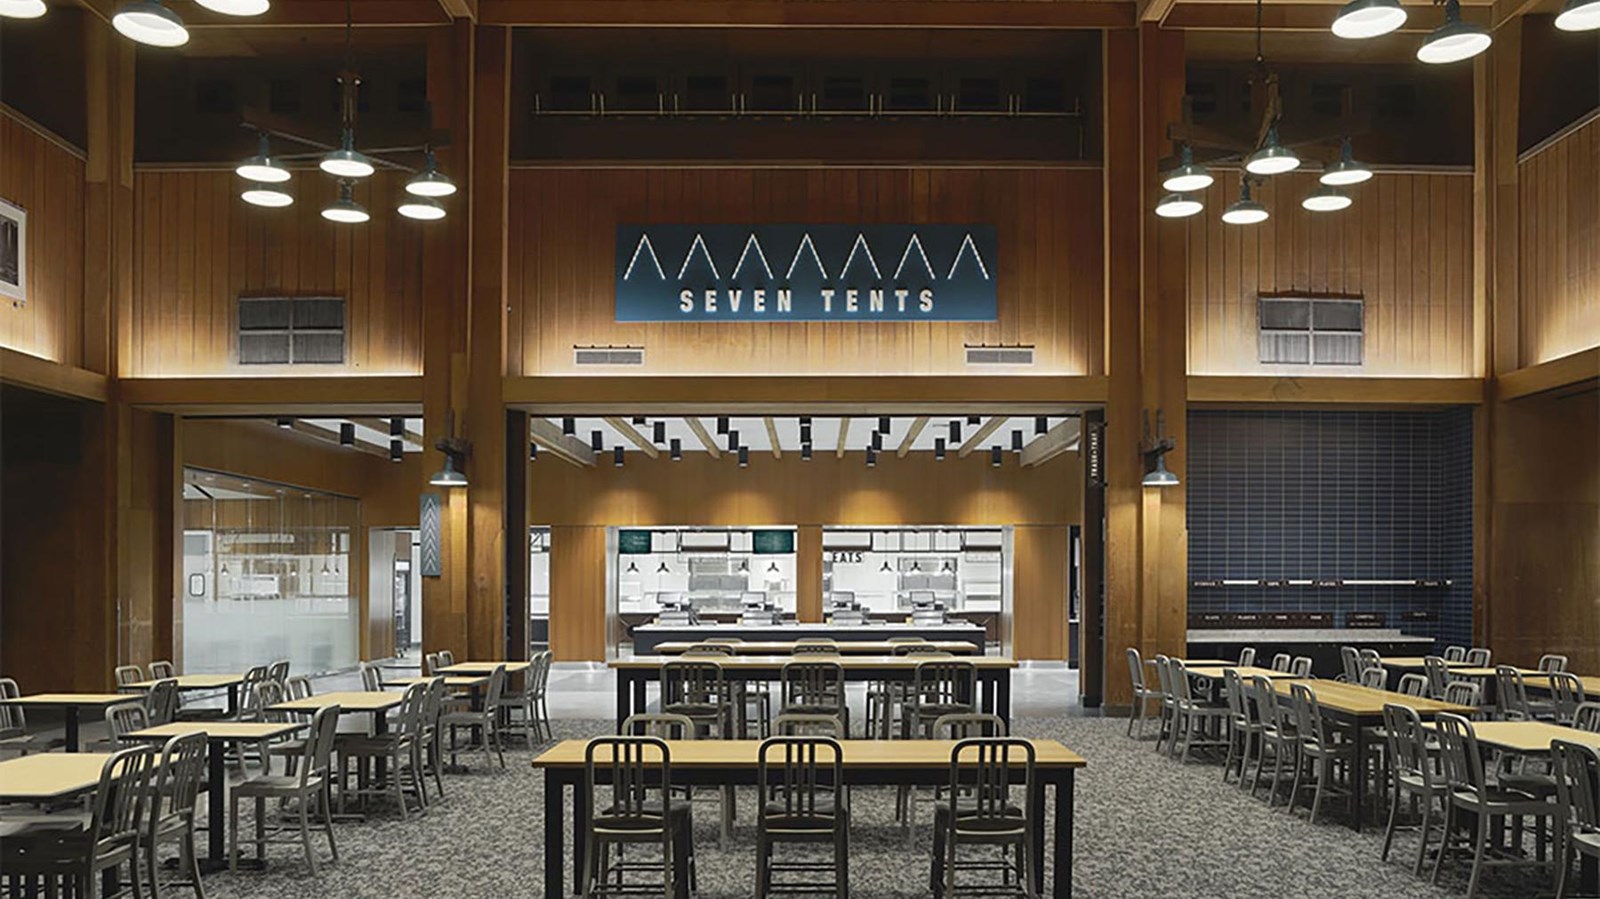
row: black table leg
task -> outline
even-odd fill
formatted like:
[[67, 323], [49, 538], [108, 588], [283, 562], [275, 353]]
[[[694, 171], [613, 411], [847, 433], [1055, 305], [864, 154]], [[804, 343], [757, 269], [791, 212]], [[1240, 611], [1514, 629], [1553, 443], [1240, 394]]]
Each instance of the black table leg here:
[[642, 674], [634, 676], [632, 691], [632, 713], [643, 713], [648, 711], [647, 696], [647, 678]]
[[1003, 670], [997, 673], [995, 682], [997, 714], [1005, 721], [1009, 728], [1011, 721], [1011, 670]]
[[231, 718], [236, 716], [238, 712], [238, 696], [239, 684], [233, 684], [228, 687], [227, 696], [227, 717]]
[[222, 743], [211, 742], [207, 748], [208, 780], [208, 860], [219, 868], [225, 865], [225, 795], [226, 789], [225, 752]]
[[1055, 795], [1054, 887], [1054, 899], [1071, 899], [1073, 887], [1074, 813], [1075, 791], [1075, 771], [1069, 768], [1056, 786]]
[[75, 706], [65, 706], [65, 752], [75, 753], [80, 751], [79, 717], [79, 709]]
[[589, 818], [591, 803], [585, 776], [579, 773], [572, 781], [573, 793], [573, 863], [574, 885], [572, 893], [576, 894], [580, 892], [587, 863], [586, 854], [588, 846], [585, 836], [589, 826]]
[[1594, 895], [1600, 892], [1600, 861], [1593, 856], [1580, 854], [1580, 893], [1587, 895]]
[[1045, 869], [1044, 860], [1045, 829], [1044, 824], [1045, 791], [1043, 783], [1038, 783], [1031, 792], [1027, 813], [1030, 823], [1030, 839], [1032, 846], [1028, 873], [1033, 883], [1042, 893]]
[[[387, 730], [387, 713], [382, 710], [373, 711], [374, 723], [374, 734], [384, 734]], [[386, 760], [380, 756], [375, 759], [375, 776], [380, 783], [385, 779], [387, 766]]]
[[625, 669], [617, 670], [616, 679], [616, 729], [619, 733], [622, 726], [631, 713], [632, 683], [632, 673]]
[[564, 846], [565, 817], [563, 808], [564, 802], [565, 784], [553, 769], [546, 769], [544, 781], [545, 829], [545, 899], [564, 899], [564, 868], [566, 861]]
[[1365, 730], [1360, 724], [1359, 720], [1354, 720], [1353, 725], [1354, 756], [1350, 768], [1352, 780], [1351, 789], [1353, 812], [1352, 828], [1358, 832], [1362, 831], [1365, 806], [1365, 763], [1366, 737]]

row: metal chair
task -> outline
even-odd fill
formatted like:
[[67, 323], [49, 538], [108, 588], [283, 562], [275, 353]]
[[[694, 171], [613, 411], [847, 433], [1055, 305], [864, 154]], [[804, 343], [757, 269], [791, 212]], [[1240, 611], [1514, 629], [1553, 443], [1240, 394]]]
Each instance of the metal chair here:
[[137, 692], [132, 689], [133, 684], [141, 682], [146, 679], [144, 672], [138, 665], [121, 665], [114, 668], [114, 679], [117, 686], [117, 692]]
[[[978, 738], [961, 740], [952, 748], [948, 800], [936, 806], [932, 868], [930, 883], [935, 899], [955, 898], [958, 871], [1002, 871], [1006, 884], [1030, 899], [1038, 899], [1039, 884], [1035, 881], [1033, 861], [1041, 847], [1034, 845], [1030, 817], [1038, 807], [1035, 752], [1031, 741], [1011, 738]], [[999, 847], [1004, 854], [999, 861], [963, 862], [958, 851], [964, 845]]]
[[795, 656], [812, 655], [836, 656], [840, 654], [837, 644], [831, 641], [826, 643], [816, 642], [801, 642], [795, 643], [791, 654]]
[[1428, 735], [1417, 712], [1409, 706], [1387, 703], [1383, 708], [1384, 722], [1383, 731], [1387, 742], [1391, 776], [1394, 787], [1384, 840], [1382, 860], [1388, 860], [1398, 820], [1400, 808], [1406, 797], [1413, 797], [1421, 807], [1421, 819], [1418, 825], [1419, 843], [1413, 873], [1420, 876], [1429, 841], [1432, 810], [1438, 804], [1446, 800], [1446, 784], [1436, 772], [1428, 741]]
[[1436, 656], [1427, 656], [1423, 658], [1424, 668], [1424, 673], [1427, 679], [1430, 697], [1436, 699], [1443, 699], [1447, 685], [1451, 682], [1447, 660]]
[[[655, 894], [661, 897], [686, 895], [688, 876], [680, 871], [680, 862], [687, 865], [692, 853], [691, 826], [688, 806], [673, 803], [670, 749], [665, 741], [652, 737], [603, 737], [590, 740], [585, 750], [585, 778], [590, 804], [587, 829], [575, 838], [584, 840], [586, 864], [579, 874], [583, 899], [599, 896]], [[624, 847], [658, 845], [662, 854], [659, 865], [624, 861], [620, 856]], [[627, 874], [643, 870], [660, 870], [660, 892], [627, 881]], [[612, 862], [612, 851], [617, 849], [619, 858]]]
[[204, 776], [207, 742], [205, 734], [195, 733], [172, 738], [165, 744], [155, 771], [154, 789], [148, 795], [141, 846], [146, 863], [145, 875], [149, 880], [154, 894], [159, 897], [158, 874], [158, 848], [165, 843], [177, 843], [179, 848], [179, 864], [189, 879], [176, 885], [189, 885], [200, 899], [204, 894], [195, 848], [196, 806]]
[[1009, 737], [1009, 729], [1004, 719], [995, 714], [976, 712], [950, 714], [937, 719], [934, 725], [933, 732], [936, 739], [947, 740], [959, 740], [982, 737]]
[[312, 683], [309, 677], [301, 675], [291, 677], [286, 681], [285, 688], [286, 697], [291, 700], [311, 697], [314, 692]]
[[1568, 656], [1560, 654], [1544, 654], [1540, 658], [1536, 667], [1538, 671], [1545, 673], [1552, 673], [1567, 672]]
[[1362, 670], [1358, 683], [1362, 686], [1370, 689], [1383, 690], [1387, 685], [1387, 670], [1380, 666], [1367, 667]]
[[1530, 703], [1537, 717], [1547, 717], [1559, 724], [1567, 724], [1571, 722], [1576, 709], [1588, 700], [1582, 679], [1575, 675], [1564, 671], [1549, 673], [1550, 700]]
[[444, 712], [440, 717], [440, 727], [449, 729], [449, 751], [453, 765], [457, 763], [457, 757], [461, 747], [456, 740], [458, 728], [468, 728], [474, 735], [483, 752], [486, 763], [492, 762], [496, 756], [502, 769], [505, 764], [500, 728], [500, 705], [506, 677], [506, 665], [498, 664], [492, 670], [479, 708], [457, 708]]
[[1250, 788], [1252, 797], [1265, 773], [1267, 761], [1267, 750], [1271, 750], [1273, 765], [1272, 779], [1269, 785], [1268, 808], [1275, 806], [1285, 770], [1296, 771], [1298, 766], [1298, 745], [1293, 710], [1282, 703], [1271, 679], [1263, 675], [1253, 677], [1253, 689], [1256, 713], [1261, 725], [1257, 766]]
[[427, 676], [436, 676], [441, 665], [439, 652], [429, 652], [424, 654], [424, 659], [423, 674]]
[[679, 714], [694, 720], [697, 730], [720, 739], [729, 738], [732, 727], [733, 699], [723, 666], [714, 660], [680, 658], [663, 663], [661, 670], [661, 712]]
[[792, 714], [830, 714], [838, 717], [843, 731], [849, 733], [849, 717], [844, 668], [838, 661], [814, 660], [791, 660], [780, 669], [780, 696], [779, 715]]
[[444, 792], [442, 782], [443, 756], [443, 729], [440, 722], [443, 714], [445, 697], [447, 692], [444, 675], [432, 677], [429, 681], [422, 709], [419, 741], [422, 760], [422, 779], [425, 787], [427, 777], [431, 774], [439, 798], [443, 800]]
[[1286, 673], [1291, 671], [1292, 660], [1290, 655], [1286, 653], [1278, 653], [1274, 655], [1271, 665], [1272, 670]]
[[358, 666], [364, 692], [377, 692], [383, 689], [381, 669], [368, 661], [361, 661]]
[[1495, 668], [1496, 689], [1500, 716], [1506, 721], [1535, 721], [1535, 715], [1529, 703], [1523, 679], [1519, 670], [1512, 666], [1500, 665]]
[[[29, 731], [24, 706], [0, 703], [0, 752], [13, 752], [19, 755], [25, 755], [32, 751], [49, 749], [48, 744]], [[0, 678], [0, 700], [20, 698], [20, 690], [15, 680], [11, 678]]]
[[1570, 725], [1576, 729], [1600, 733], [1600, 702], [1586, 701], [1578, 706], [1574, 711]]
[[[1298, 740], [1299, 762], [1291, 792], [1289, 811], [1294, 812], [1302, 785], [1302, 778], [1309, 768], [1315, 775], [1314, 791], [1310, 809], [1309, 823], [1315, 824], [1324, 796], [1330, 793], [1339, 793], [1353, 798], [1353, 791], [1338, 786], [1334, 781], [1334, 763], [1345, 763], [1352, 770], [1359, 761], [1354, 754], [1354, 744], [1337, 741], [1326, 727], [1315, 693], [1305, 684], [1291, 684], [1291, 694]], [[1352, 814], [1359, 816], [1361, 809], [1352, 807]]]
[[1447, 646], [1444, 652], [1443, 659], [1447, 662], [1464, 662], [1466, 658], [1467, 648], [1460, 646]]
[[1452, 704], [1471, 707], [1475, 709], [1481, 705], [1482, 695], [1482, 688], [1477, 682], [1462, 680], [1449, 683], [1445, 689], [1442, 701]]
[[1176, 739], [1176, 694], [1173, 688], [1168, 656], [1157, 654], [1155, 663], [1161, 699], [1158, 724], [1158, 732], [1154, 747], [1158, 753], [1163, 752], [1163, 743], [1169, 744], [1165, 751], [1171, 753], [1170, 743]]
[[112, 747], [125, 749], [146, 745], [138, 741], [128, 740], [126, 735], [145, 729], [151, 725], [144, 702], [137, 700], [115, 704], [105, 708], [104, 716], [108, 733], [107, 743]]
[[144, 702], [150, 725], [160, 725], [170, 723], [176, 718], [179, 702], [178, 684], [176, 679], [170, 677], [157, 680], [145, 694]]
[[159, 660], [150, 662], [148, 668], [150, 680], [160, 680], [175, 677], [175, 669], [174, 665], [171, 661]]
[[976, 711], [976, 665], [969, 660], [950, 657], [922, 659], [915, 665], [902, 722], [902, 737], [923, 737], [931, 733], [934, 722], [944, 715]]
[[543, 742], [554, 741], [554, 735], [547, 702], [549, 679], [553, 664], [553, 653], [548, 650], [541, 650], [535, 654], [529, 670], [529, 681], [527, 701], [529, 710], [533, 717], [535, 731]]
[[1228, 748], [1222, 773], [1225, 784], [1234, 767], [1234, 760], [1238, 759], [1238, 785], [1242, 788], [1245, 783], [1245, 775], [1251, 755], [1251, 747], [1258, 744], [1261, 731], [1261, 724], [1258, 718], [1251, 714], [1250, 701], [1243, 682], [1236, 670], [1230, 668], [1224, 670], [1224, 692], [1228, 709], [1226, 721]]
[[268, 671], [267, 675], [268, 679], [275, 681], [281, 684], [285, 683], [289, 677], [290, 661], [285, 659], [272, 662], [268, 667]]
[[1338, 679], [1350, 683], [1360, 683], [1361, 664], [1358, 650], [1350, 646], [1340, 646], [1340, 653], [1342, 670]]
[[1256, 649], [1252, 647], [1246, 647], [1241, 649], [1237, 664], [1241, 667], [1255, 667]]
[[1469, 649], [1466, 653], [1464, 661], [1468, 667], [1490, 667], [1492, 658], [1492, 652], [1487, 648], [1482, 647]]
[[1557, 800], [1561, 812], [1562, 830], [1556, 865], [1556, 899], [1565, 899], [1569, 884], [1572, 855], [1588, 856], [1600, 862], [1600, 810], [1596, 792], [1600, 790], [1600, 749], [1562, 740], [1552, 741], [1552, 755], [1558, 788]]
[[1416, 697], [1427, 697], [1429, 693], [1429, 682], [1426, 676], [1414, 672], [1410, 672], [1402, 675], [1398, 682], [1396, 691], [1404, 695]]
[[[368, 796], [392, 796], [397, 803], [402, 821], [408, 817], [407, 792], [416, 797], [418, 813], [426, 813], [426, 798], [423, 785], [422, 728], [424, 707], [429, 684], [418, 682], [406, 687], [394, 726], [386, 732], [367, 736], [352, 736], [337, 742], [337, 780], [341, 813], [351, 792], [349, 785], [349, 762], [357, 762], [355, 794], [358, 800]], [[368, 762], [380, 762], [386, 767], [384, 783], [375, 783], [368, 776]]]
[[837, 739], [848, 739], [848, 732], [842, 730], [839, 717], [829, 714], [786, 713], [778, 715], [772, 723], [772, 736], [789, 737], [822, 736]]
[[331, 760], [341, 708], [335, 705], [320, 708], [313, 717], [308, 738], [294, 774], [274, 775], [269, 774], [239, 782], [230, 792], [229, 860], [230, 870], [237, 872], [239, 856], [239, 804], [246, 800], [254, 800], [256, 858], [264, 861], [266, 844], [296, 842], [292, 838], [280, 839], [274, 837], [292, 828], [287, 822], [267, 827], [266, 802], [270, 799], [293, 801], [298, 813], [298, 832], [306, 863], [313, 877], [318, 873], [318, 862], [311, 843], [311, 815], [318, 810], [333, 862], [339, 859], [332, 828], [332, 778]]
[[1167, 663], [1171, 688], [1175, 695], [1173, 734], [1170, 744], [1171, 754], [1186, 763], [1194, 749], [1225, 747], [1229, 742], [1224, 732], [1229, 711], [1227, 706], [1211, 706], [1194, 696], [1187, 669], [1181, 660], [1169, 658]]
[[[101, 887], [95, 883], [105, 871], [119, 892], [123, 886], [132, 886], [136, 897], [143, 895], [138, 868], [138, 851], [149, 795], [155, 753], [147, 746], [117, 751], [103, 763], [89, 815], [62, 816], [64, 826], [35, 826], [0, 843], [0, 870], [16, 882], [41, 881], [52, 885], [65, 883], [67, 895], [86, 897], [100, 894]], [[123, 883], [118, 872], [126, 864], [132, 875], [132, 883]], [[62, 895], [58, 889], [51, 888], [50, 896]]]
[[452, 651], [448, 649], [441, 649], [438, 653], [438, 660], [441, 667], [451, 667], [456, 663]]
[[1447, 791], [1444, 840], [1436, 856], [1431, 882], [1436, 884], [1445, 859], [1458, 845], [1456, 826], [1475, 819], [1474, 834], [1461, 841], [1473, 851], [1467, 898], [1472, 899], [1476, 892], [1485, 865], [1523, 865], [1531, 863], [1519, 856], [1488, 858], [1492, 819], [1511, 817], [1552, 818], [1558, 811], [1556, 804], [1537, 799], [1523, 792], [1492, 784], [1485, 777], [1482, 754], [1471, 721], [1451, 713], [1438, 713], [1435, 722]]
[[[805, 737], [775, 737], [763, 740], [758, 752], [758, 791], [756, 896], [760, 899], [776, 890], [787, 891], [797, 887], [807, 892], [833, 892], [837, 899], [848, 898], [848, 804], [845, 797], [842, 750], [838, 742], [830, 737], [809, 736]], [[822, 843], [833, 845], [833, 863], [777, 861], [774, 848], [781, 843]], [[776, 884], [777, 874], [803, 874], [799, 883]], [[816, 875], [831, 870], [833, 880], [819, 883]]]
[[1312, 676], [1313, 666], [1313, 661], [1310, 657], [1300, 656], [1293, 659], [1289, 670], [1296, 678], [1308, 678]]
[[693, 721], [684, 715], [664, 713], [635, 713], [627, 718], [619, 730], [620, 736], [651, 737], [663, 740], [689, 740], [695, 738]]
[[1358, 649], [1359, 658], [1362, 670], [1372, 667], [1383, 667], [1381, 654], [1377, 650], [1369, 648]]
[[1150, 688], [1147, 683], [1142, 657], [1136, 648], [1129, 647], [1126, 652], [1131, 678], [1133, 707], [1128, 722], [1127, 735], [1131, 737], [1135, 736], [1135, 727], [1137, 723], [1138, 737], [1142, 738], [1148, 705], [1153, 702], [1159, 703], [1162, 699], [1161, 690]]

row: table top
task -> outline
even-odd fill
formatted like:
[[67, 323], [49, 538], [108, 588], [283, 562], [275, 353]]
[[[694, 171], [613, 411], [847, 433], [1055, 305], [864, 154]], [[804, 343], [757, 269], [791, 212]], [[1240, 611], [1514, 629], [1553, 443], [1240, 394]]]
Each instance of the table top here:
[[[786, 655], [793, 654], [800, 641], [745, 641], [738, 643], [718, 643], [739, 655]], [[879, 655], [892, 655], [896, 647], [907, 644], [887, 641], [847, 641], [836, 641], [832, 644], [840, 654]], [[939, 651], [965, 655], [979, 654], [981, 650], [970, 641], [925, 641]], [[690, 648], [714, 641], [669, 641], [656, 644], [653, 648], [654, 654], [675, 655], [687, 652]]]
[[[819, 655], [801, 659], [804, 661], [831, 661], [839, 663], [845, 670], [901, 670], [914, 668], [918, 663], [940, 657], [911, 655], [903, 656], [840, 656]], [[775, 668], [797, 660], [792, 656], [734, 656], [713, 659], [727, 670]], [[608, 666], [614, 669], [649, 670], [659, 669], [668, 662], [680, 661], [683, 657], [661, 656], [637, 656], [632, 658], [612, 660]], [[977, 669], [1010, 669], [1018, 667], [1015, 659], [993, 656], [976, 656], [957, 659], [973, 664]], [[696, 661], [704, 661], [707, 657], [696, 657]]]
[[[948, 769], [954, 741], [930, 740], [841, 740], [840, 744], [845, 768], [925, 768]], [[688, 768], [757, 767], [760, 740], [682, 740], [667, 742], [673, 768]], [[570, 739], [559, 742], [533, 760], [534, 768], [583, 767], [588, 740]], [[1083, 758], [1056, 740], [1031, 740], [1035, 750], [1037, 767], [1066, 768], [1083, 768], [1087, 763]]]
[[1468, 715], [1477, 713], [1477, 708], [1421, 697], [1411, 696], [1391, 691], [1375, 689], [1331, 680], [1311, 679], [1275, 680], [1273, 684], [1276, 693], [1289, 696], [1292, 684], [1305, 684], [1311, 687], [1320, 705], [1325, 708], [1354, 715], [1381, 716], [1384, 704], [1409, 706], [1423, 716], [1444, 712]]
[[1248, 681], [1257, 675], [1271, 679], [1288, 679], [1296, 677], [1290, 672], [1277, 671], [1273, 669], [1250, 666], [1242, 666], [1225, 664], [1185, 665], [1187, 672], [1197, 677], [1212, 679], [1220, 679], [1224, 677], [1224, 672], [1228, 670], [1236, 671], [1242, 679]]
[[339, 705], [342, 712], [369, 712], [382, 711], [399, 706], [404, 698], [401, 694], [382, 691], [348, 691], [325, 693], [279, 703], [269, 707], [273, 710], [315, 712], [327, 706]]
[[[1460, 676], [1478, 678], [1491, 678], [1496, 676], [1497, 669], [1493, 667], [1451, 667], [1450, 674]], [[1532, 678], [1544, 679], [1548, 673], [1533, 669], [1518, 668], [1517, 670], [1525, 679]]]
[[[451, 688], [465, 688], [478, 687], [487, 684], [489, 679], [488, 675], [477, 675], [473, 676], [444, 676], [445, 686]], [[415, 684], [426, 684], [431, 682], [434, 678], [417, 676], [418, 677], [402, 677], [387, 679], [383, 682], [383, 687], [409, 687]]]
[[185, 736], [197, 733], [205, 735], [210, 742], [221, 742], [237, 740], [265, 740], [287, 735], [304, 728], [306, 724], [289, 722], [182, 721], [155, 726], [126, 734], [125, 738], [163, 742], [174, 737]]
[[1557, 739], [1589, 746], [1600, 749], [1600, 734], [1544, 722], [1508, 721], [1471, 722], [1478, 742], [1517, 753], [1535, 753], [1548, 752], [1552, 741]]
[[491, 674], [494, 668], [504, 664], [508, 673], [514, 673], [526, 670], [532, 664], [527, 661], [511, 661], [471, 661], [457, 662], [449, 666], [441, 666], [433, 673], [448, 675], [462, 675], [467, 676]]
[[[244, 678], [242, 674], [195, 674], [191, 675], [178, 675], [171, 679], [177, 680], [178, 690], [222, 689], [243, 683]], [[126, 685], [127, 687], [146, 690], [151, 688], [159, 681], [155, 680], [146, 680]]]
[[103, 707], [124, 702], [139, 701], [139, 697], [123, 693], [39, 693], [10, 699], [0, 700], [2, 704], [66, 707]]
[[[1600, 697], [1600, 676], [1578, 675], [1579, 679], [1583, 686], [1586, 697], [1592, 700]], [[1547, 676], [1542, 675], [1530, 678], [1525, 675], [1525, 685], [1527, 689], [1550, 692], [1550, 682]]]
[[[1381, 662], [1384, 667], [1399, 669], [1415, 669], [1420, 670], [1426, 668], [1424, 657], [1382, 657]], [[1465, 661], [1444, 661], [1445, 666], [1452, 669], [1468, 667]]]
[[0, 762], [0, 799], [11, 801], [43, 801], [57, 799], [94, 788], [98, 785], [104, 763], [113, 756], [103, 753], [37, 753]]

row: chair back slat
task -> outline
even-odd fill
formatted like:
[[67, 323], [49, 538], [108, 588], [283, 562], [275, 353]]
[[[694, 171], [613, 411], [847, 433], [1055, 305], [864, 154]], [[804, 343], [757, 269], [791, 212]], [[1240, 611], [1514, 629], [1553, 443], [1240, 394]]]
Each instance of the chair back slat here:
[[1312, 676], [1313, 666], [1313, 660], [1309, 657], [1301, 656], [1294, 658], [1290, 666], [1290, 672], [1296, 677], [1304, 678]]
[[681, 740], [694, 739], [696, 735], [692, 719], [681, 714], [665, 713], [636, 713], [626, 719], [619, 730], [619, 736], [646, 736], [664, 740]]
[[105, 710], [104, 716], [111, 742], [124, 748], [142, 745], [136, 741], [126, 740], [128, 734], [150, 727], [150, 720], [144, 703], [140, 700], [132, 700], [108, 706]]
[[1009, 728], [1004, 719], [993, 713], [972, 712], [947, 714], [936, 719], [933, 726], [934, 739], [957, 740], [1009, 736]]
[[1502, 714], [1506, 720], [1533, 720], [1533, 716], [1526, 692], [1525, 683], [1519, 670], [1512, 666], [1500, 665], [1495, 668], [1497, 696]]
[[1306, 684], [1296, 683], [1291, 685], [1291, 699], [1294, 711], [1294, 722], [1298, 735], [1302, 741], [1324, 746], [1328, 745], [1321, 708], [1314, 691]]
[[[950, 795], [966, 797], [957, 826], [997, 829], [1006, 825], [1020, 826], [1021, 819], [1017, 812], [1034, 808], [1034, 792], [1037, 788], [1035, 773], [1036, 754], [1031, 741], [1007, 737], [963, 739], [951, 749], [950, 776]], [[1022, 793], [1022, 802], [1012, 802], [1013, 789]], [[1020, 763], [1022, 776], [1019, 784], [1015, 771]]]
[[[591, 820], [605, 819], [611, 822], [627, 822], [634, 826], [664, 826], [670, 814], [671, 791], [664, 786], [671, 782], [670, 750], [666, 741], [653, 737], [618, 736], [591, 739], [585, 748], [585, 770], [591, 805]], [[609, 789], [609, 800], [602, 795], [602, 788]]]
[[1238, 665], [1242, 667], [1254, 667], [1257, 653], [1255, 647], [1246, 647], [1242, 648], [1238, 660]]
[[1455, 714], [1440, 712], [1435, 719], [1435, 726], [1439, 739], [1441, 764], [1444, 777], [1451, 789], [1480, 794], [1485, 782], [1482, 757], [1472, 723], [1465, 718]]
[[1489, 667], [1492, 659], [1492, 653], [1488, 648], [1476, 647], [1467, 651], [1464, 660], [1469, 667]]
[[1380, 666], [1369, 666], [1362, 670], [1359, 680], [1360, 685], [1372, 689], [1385, 689], [1387, 682], [1387, 670]]
[[1600, 773], [1600, 749], [1563, 740], [1554, 740], [1551, 745], [1554, 777], [1557, 789], [1557, 801], [1569, 826], [1591, 833], [1600, 832]]
[[1467, 651], [1465, 647], [1457, 646], [1447, 646], [1443, 656], [1444, 661], [1449, 662], [1465, 662]]
[[165, 818], [177, 815], [190, 815], [194, 813], [204, 773], [207, 744], [206, 735], [199, 733], [193, 733], [171, 738], [164, 746], [156, 770], [156, 784], [151, 796], [152, 807], [146, 817], [152, 830]]
[[1428, 682], [1431, 697], [1437, 699], [1443, 699], [1446, 688], [1450, 681], [1446, 659], [1435, 656], [1426, 656], [1424, 660], [1424, 669]]
[[1406, 774], [1420, 779], [1424, 786], [1431, 788], [1434, 782], [1434, 767], [1428, 751], [1427, 736], [1417, 711], [1408, 706], [1390, 703], [1383, 708], [1385, 738], [1388, 746], [1392, 769], [1396, 775]]
[[136, 838], [149, 791], [155, 754], [148, 746], [139, 746], [118, 751], [105, 761], [95, 795], [91, 823], [91, 844], [98, 844], [108, 840], [130, 840]]
[[1274, 655], [1271, 666], [1272, 670], [1280, 672], [1290, 672], [1292, 663], [1290, 654], [1285, 653], [1278, 653]]
[[1340, 653], [1343, 679], [1348, 683], [1359, 683], [1360, 677], [1360, 660], [1358, 650], [1351, 646], [1340, 646]]
[[1446, 686], [1442, 700], [1452, 704], [1471, 707], [1475, 709], [1480, 705], [1482, 698], [1482, 688], [1477, 682], [1461, 680], [1450, 682]]
[[1573, 712], [1571, 726], [1577, 729], [1592, 732], [1600, 732], [1600, 702], [1587, 701], [1580, 704]]
[[785, 662], [780, 671], [781, 698], [784, 708], [793, 706], [843, 709], [846, 701], [845, 686], [845, 674], [842, 664], [836, 661], [814, 660]]
[[[782, 817], [784, 826], [792, 828], [798, 824], [812, 828], [828, 827], [841, 810], [836, 793], [844, 783], [842, 749], [835, 739], [823, 736], [777, 736], [762, 741], [758, 753], [758, 788], [763, 801], [762, 814], [765, 818]], [[781, 763], [774, 763], [774, 758], [781, 755]]]
[[1539, 660], [1536, 670], [1545, 673], [1567, 672], [1568, 656], [1560, 654], [1543, 654]]
[[1429, 680], [1425, 675], [1409, 672], [1402, 675], [1397, 686], [1397, 692], [1414, 697], [1424, 697], [1429, 695]]
[[1565, 722], [1571, 720], [1577, 708], [1587, 701], [1586, 691], [1580, 678], [1563, 670], [1548, 674], [1549, 684], [1556, 715], [1559, 721]]
[[151, 725], [160, 725], [172, 722], [176, 716], [179, 703], [178, 683], [175, 678], [167, 677], [157, 681], [145, 694], [145, 706]]
[[1138, 649], [1129, 646], [1126, 651], [1126, 657], [1130, 672], [1130, 679], [1134, 692], [1136, 697], [1139, 692], [1147, 689], [1143, 661]]

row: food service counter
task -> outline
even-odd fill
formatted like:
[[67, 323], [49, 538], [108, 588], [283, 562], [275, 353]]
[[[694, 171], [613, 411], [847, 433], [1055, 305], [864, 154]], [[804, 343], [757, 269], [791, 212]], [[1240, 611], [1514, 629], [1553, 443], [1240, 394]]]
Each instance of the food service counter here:
[[856, 641], [882, 641], [897, 637], [917, 637], [932, 641], [959, 641], [971, 643], [981, 653], [985, 646], [986, 630], [981, 625], [964, 622], [952, 622], [938, 626], [916, 626], [908, 624], [875, 624], [859, 626], [836, 626], [818, 623], [788, 623], [775, 625], [751, 626], [732, 624], [667, 625], [643, 624], [632, 628], [634, 654], [651, 654], [657, 645], [664, 642], [695, 642], [716, 638], [738, 638], [748, 641], [780, 641], [787, 642], [808, 638], [831, 638], [839, 642]]

